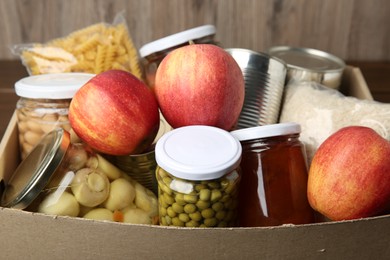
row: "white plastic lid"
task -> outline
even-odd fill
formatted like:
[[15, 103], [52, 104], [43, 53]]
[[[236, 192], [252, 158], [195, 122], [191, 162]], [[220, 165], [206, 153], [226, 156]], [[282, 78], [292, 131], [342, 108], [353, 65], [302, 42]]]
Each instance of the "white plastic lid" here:
[[15, 83], [15, 91], [18, 96], [28, 98], [56, 99], [71, 99], [80, 87], [90, 80], [96, 74], [82, 73], [54, 73], [52, 74], [45, 74], [37, 75], [26, 77], [21, 79]]
[[211, 25], [205, 25], [203, 26], [197, 27], [184, 31], [174, 34], [170, 35], [155, 41], [146, 44], [141, 47], [139, 51], [141, 57], [145, 57], [153, 53], [164, 50], [189, 41], [192, 40], [197, 39], [211, 35], [213, 35], [217, 32], [215, 26]]
[[206, 180], [217, 179], [221, 177], [225, 174], [237, 168], [240, 162], [242, 149], [239, 141], [228, 132], [219, 128], [209, 126], [197, 125], [195, 126], [187, 126], [175, 129], [162, 136], [156, 144], [155, 153], [157, 164], [166, 171], [176, 177], [188, 180]]
[[287, 135], [292, 134], [297, 134], [301, 132], [301, 128], [299, 124], [295, 123], [278, 123], [280, 124], [275, 124], [259, 126], [255, 127], [241, 129], [230, 132], [234, 136], [240, 141], [245, 141], [262, 138]]

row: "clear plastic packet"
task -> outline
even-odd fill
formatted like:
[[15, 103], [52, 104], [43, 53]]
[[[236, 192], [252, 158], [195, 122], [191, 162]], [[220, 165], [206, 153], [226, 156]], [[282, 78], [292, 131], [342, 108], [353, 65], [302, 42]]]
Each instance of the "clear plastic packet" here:
[[120, 69], [130, 72], [140, 79], [142, 76], [139, 60], [138, 52], [134, 45], [127, 26], [123, 13], [119, 13], [115, 18], [112, 24], [106, 23], [98, 23], [75, 31], [64, 37], [54, 39], [46, 43], [33, 43], [17, 44], [11, 47], [13, 53], [19, 57], [30, 75], [70, 72], [81, 72], [97, 74], [110, 69]]
[[390, 104], [369, 100], [361, 100], [354, 97], [345, 96], [337, 90], [331, 89], [314, 82], [298, 82], [292, 81], [287, 84], [279, 122], [295, 122], [300, 124], [302, 128], [300, 139], [305, 145], [309, 165], [310, 164], [315, 152], [323, 141], [340, 128], [353, 125], [366, 126], [371, 128], [386, 139], [390, 140]]

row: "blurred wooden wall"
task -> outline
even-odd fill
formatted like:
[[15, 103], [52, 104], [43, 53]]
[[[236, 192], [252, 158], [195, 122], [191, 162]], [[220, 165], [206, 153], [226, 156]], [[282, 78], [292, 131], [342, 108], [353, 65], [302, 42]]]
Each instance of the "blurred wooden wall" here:
[[0, 59], [16, 59], [9, 49], [15, 43], [44, 42], [101, 21], [111, 22], [117, 13], [124, 11], [130, 32], [137, 48], [148, 42], [186, 29], [205, 24], [214, 24], [217, 28], [217, 38], [224, 47], [238, 47], [261, 51], [275, 45], [287, 45], [316, 48], [330, 52], [346, 60], [383, 61], [390, 61], [390, 1], [386, 0], [0, 0]]

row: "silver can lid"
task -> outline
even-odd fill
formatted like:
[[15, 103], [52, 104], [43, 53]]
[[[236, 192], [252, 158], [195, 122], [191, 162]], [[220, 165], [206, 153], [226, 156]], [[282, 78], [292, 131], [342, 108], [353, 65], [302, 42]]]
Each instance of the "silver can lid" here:
[[228, 132], [222, 129], [216, 127], [199, 125], [195, 125], [177, 128], [165, 134], [158, 141], [156, 146], [155, 153], [157, 163], [160, 167], [174, 176], [183, 179], [196, 181], [199, 180], [208, 180], [217, 179], [237, 168], [241, 160], [241, 154], [242, 150], [240, 142]]
[[1, 206], [14, 208], [23, 209], [29, 206], [47, 184], [55, 171], [62, 161], [70, 144], [70, 134], [64, 130], [59, 128], [45, 135], [42, 139], [28, 155], [19, 165], [6, 185], [1, 200]]
[[292, 68], [296, 68], [308, 70], [315, 72], [321, 72], [342, 71], [345, 67], [345, 62], [341, 59], [329, 53], [320, 50], [309, 48], [303, 48], [287, 46], [276, 46], [266, 50], [270, 55], [278, 58], [286, 62], [288, 67]]
[[142, 58], [147, 56], [153, 53], [168, 49], [173, 47], [190, 41], [191, 40], [199, 39], [207, 36], [211, 36], [216, 33], [216, 29], [214, 25], [204, 25], [187, 30], [174, 34], [165, 37], [155, 41], [146, 44], [141, 47], [139, 51]]

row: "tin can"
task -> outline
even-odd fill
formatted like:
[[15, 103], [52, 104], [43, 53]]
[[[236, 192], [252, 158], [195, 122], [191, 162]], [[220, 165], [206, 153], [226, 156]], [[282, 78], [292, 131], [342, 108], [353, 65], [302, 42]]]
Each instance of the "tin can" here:
[[239, 208], [239, 225], [244, 227], [265, 226], [276, 226], [284, 224], [307, 224], [315, 221], [315, 215], [314, 211], [310, 206], [307, 199], [307, 167], [303, 144], [299, 141], [300, 125], [293, 123], [283, 123], [237, 130], [232, 132], [232, 135], [239, 139], [243, 147], [241, 165], [242, 173], [242, 177], [240, 185]]
[[259, 126], [260, 125], [274, 124], [278, 122], [284, 89], [287, 68], [285, 63], [281, 60], [264, 53], [257, 52], [247, 49], [234, 48], [225, 50], [232, 55], [242, 70], [245, 82], [245, 97], [243, 107], [236, 126], [237, 129]]
[[152, 191], [157, 195], [158, 193], [157, 186], [157, 182], [155, 173], [157, 165], [155, 157], [155, 152], [153, 146], [153, 150], [140, 154], [135, 154], [124, 156], [115, 156], [114, 160], [114, 164], [120, 169], [137, 181], [144, 186]]
[[287, 46], [276, 46], [269, 49], [267, 52], [271, 55], [285, 61], [287, 64], [287, 76], [286, 80], [287, 84], [290, 80], [303, 81], [311, 81], [319, 83], [330, 88], [337, 89], [340, 87], [343, 72], [346, 66], [344, 61], [336, 56], [320, 50], [309, 48], [302, 48]]
[[173, 34], [157, 40], [146, 44], [141, 47], [139, 51], [141, 59], [141, 65], [143, 69], [143, 72], [146, 83], [151, 87], [154, 87], [155, 75], [158, 67], [161, 62], [166, 55], [173, 50], [191, 43], [198, 43], [217, 44], [214, 39], [216, 32], [215, 26], [211, 25], [204, 25]]
[[157, 142], [156, 151], [156, 158], [158, 165], [156, 172], [156, 176], [158, 183], [159, 216], [161, 225], [171, 226], [200, 227], [223, 227], [236, 225], [240, 174], [239, 166], [241, 155], [241, 144], [229, 132], [215, 127], [205, 126], [188, 126], [175, 129], [165, 135]]
[[158, 208], [157, 197], [149, 190], [126, 175], [102, 156], [92, 151], [89, 147], [82, 143], [70, 143], [70, 133], [61, 128], [59, 128], [47, 133], [21, 163], [7, 183], [1, 199], [1, 206], [48, 214], [93, 219], [142, 224], [156, 224], [158, 220]]
[[15, 92], [20, 97], [16, 105], [16, 113], [18, 121], [19, 141], [22, 159], [24, 159], [36, 144], [41, 140], [42, 136], [56, 128], [61, 128], [70, 131], [71, 127], [68, 118], [68, 111], [71, 100], [78, 89], [94, 76], [94, 74], [80, 73], [61, 73], [59, 74], [46, 74], [31, 76], [21, 79], [15, 83]]

